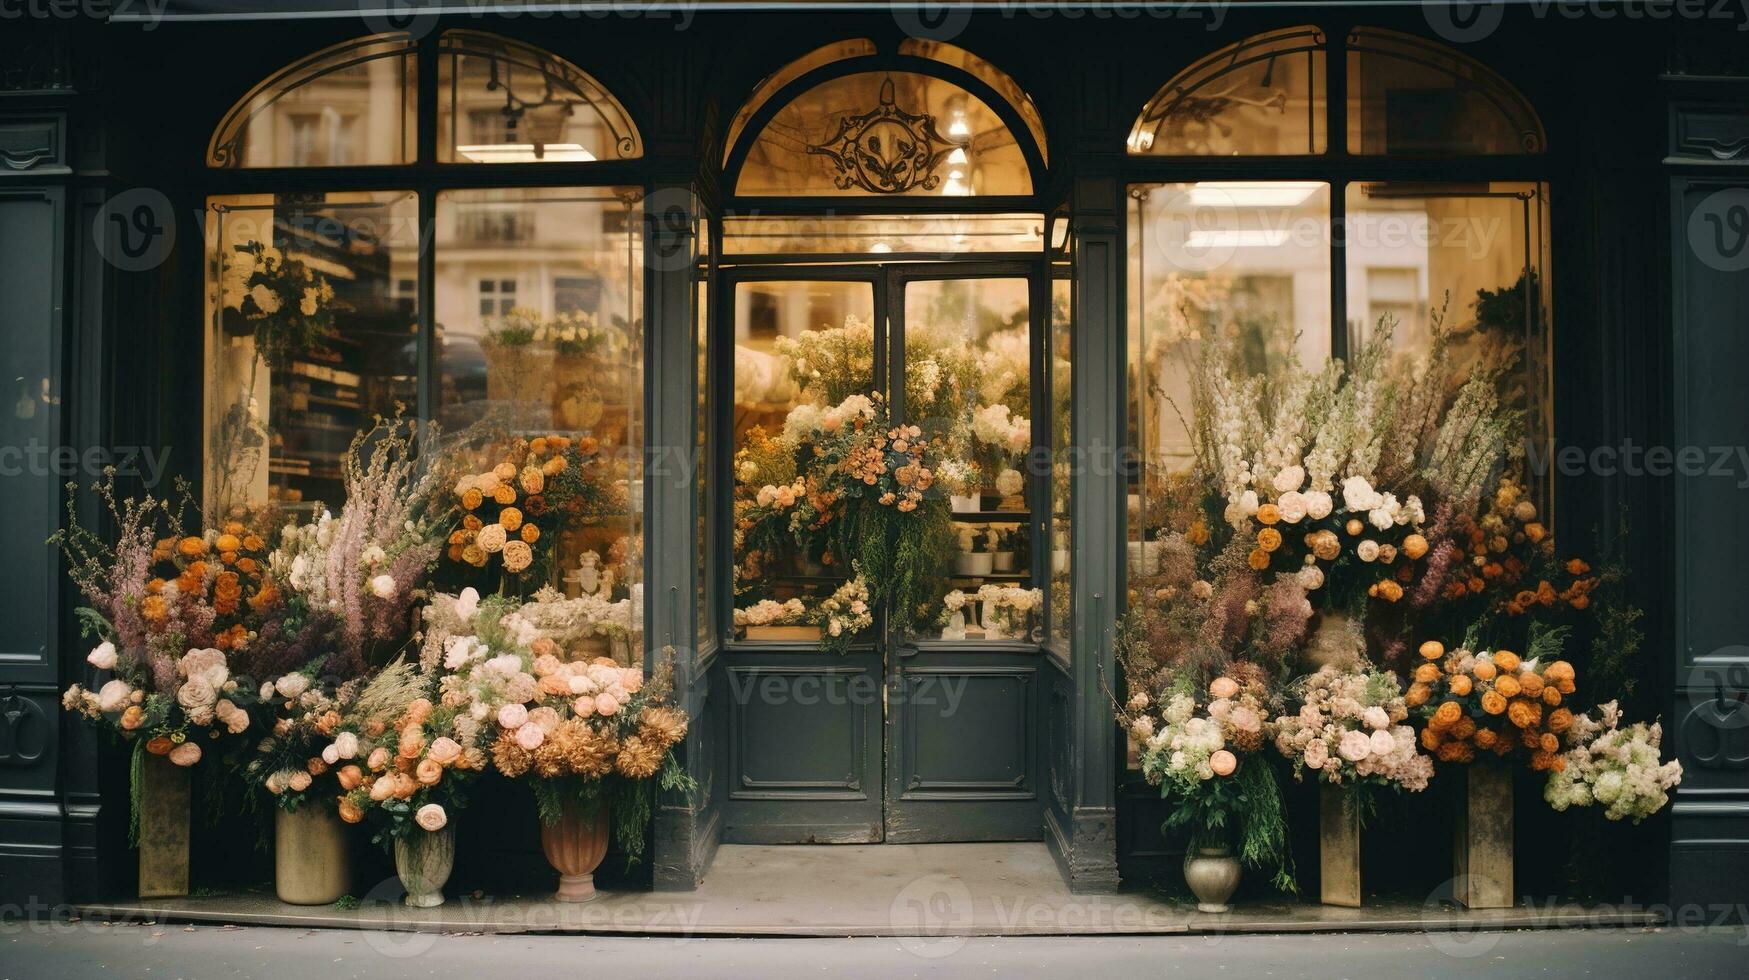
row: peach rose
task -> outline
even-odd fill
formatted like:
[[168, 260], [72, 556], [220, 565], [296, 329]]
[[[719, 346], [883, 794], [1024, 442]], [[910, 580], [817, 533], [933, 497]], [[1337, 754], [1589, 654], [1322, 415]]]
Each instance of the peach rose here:
[[1230, 678], [1222, 676], [1215, 679], [1211, 682], [1209, 690], [1210, 696], [1217, 699], [1230, 698], [1237, 694], [1239, 689], [1237, 682]]
[[387, 747], [378, 746], [371, 751], [367, 759], [367, 768], [373, 771], [384, 769], [388, 764], [391, 756]]
[[362, 821], [364, 817], [363, 811], [349, 797], [340, 797], [337, 804], [338, 815], [345, 823], [356, 824]]
[[462, 755], [462, 746], [454, 740], [445, 736], [435, 739], [428, 750], [427, 755], [428, 760], [433, 761], [442, 766], [448, 766]]
[[440, 804], [428, 803], [418, 809], [415, 814], [415, 822], [423, 829], [429, 832], [436, 832], [442, 830], [447, 824], [447, 815], [444, 809]]
[[173, 764], [184, 767], [192, 766], [201, 760], [202, 752], [199, 745], [193, 742], [184, 742], [170, 750], [168, 757]]
[[363, 784], [364, 775], [361, 769], [356, 765], [347, 765], [337, 771], [337, 779], [342, 790], [349, 792]]
[[595, 701], [595, 709], [597, 713], [605, 717], [610, 717], [617, 713], [621, 706], [618, 700], [610, 693], [603, 693], [596, 696]]
[[383, 775], [376, 779], [372, 784], [369, 790], [369, 796], [373, 801], [382, 802], [394, 795], [395, 779], [393, 775]]
[[1210, 755], [1210, 765], [1215, 775], [1223, 777], [1230, 775], [1236, 770], [1237, 760], [1233, 753], [1224, 749], [1220, 749]]
[[391, 777], [393, 782], [393, 796], [403, 800], [408, 799], [418, 790], [419, 786], [412, 776], [406, 773], [398, 772]]
[[531, 752], [540, 747], [545, 740], [545, 732], [539, 724], [532, 722], [526, 722], [515, 730], [514, 737], [518, 745], [523, 749]]
[[419, 762], [415, 774], [416, 778], [420, 785], [427, 786], [434, 786], [441, 780], [443, 767], [432, 759], [427, 758]]
[[417, 759], [424, 753], [425, 741], [421, 730], [410, 728], [402, 734], [398, 744], [398, 755], [405, 759]]
[[507, 704], [500, 708], [497, 717], [498, 725], [507, 730], [513, 730], [520, 729], [528, 720], [528, 713], [526, 707], [519, 703]]

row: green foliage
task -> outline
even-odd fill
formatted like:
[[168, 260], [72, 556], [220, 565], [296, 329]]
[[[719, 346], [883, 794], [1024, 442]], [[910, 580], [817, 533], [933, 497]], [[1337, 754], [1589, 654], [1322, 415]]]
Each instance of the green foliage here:
[[1267, 761], [1258, 754], [1241, 754], [1239, 766], [1231, 776], [1197, 780], [1176, 780], [1169, 778], [1161, 782], [1162, 797], [1174, 805], [1162, 827], [1163, 832], [1188, 831], [1188, 846], [1193, 850], [1214, 848], [1235, 850], [1243, 866], [1270, 874], [1272, 886], [1286, 893], [1297, 894], [1297, 882], [1287, 835], [1285, 809], [1274, 774]]

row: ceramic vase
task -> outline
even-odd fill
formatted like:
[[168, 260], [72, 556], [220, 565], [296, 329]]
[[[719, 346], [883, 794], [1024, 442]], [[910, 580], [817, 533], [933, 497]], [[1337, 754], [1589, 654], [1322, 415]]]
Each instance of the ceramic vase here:
[[407, 837], [394, 840], [394, 854], [397, 873], [406, 889], [404, 905], [417, 908], [432, 908], [444, 903], [443, 888], [452, 872], [455, 848], [453, 829], [447, 826], [435, 832], [414, 828]]
[[605, 856], [608, 844], [609, 814], [605, 803], [598, 804], [591, 813], [585, 814], [581, 805], [567, 802], [559, 820], [552, 824], [541, 824], [542, 849], [548, 861], [561, 875], [558, 889], [554, 896], [555, 901], [575, 903], [590, 901], [596, 897], [592, 874]]
[[1227, 913], [1230, 909], [1228, 902], [1236, 890], [1241, 878], [1240, 861], [1226, 848], [1199, 848], [1186, 855], [1183, 866], [1185, 880], [1198, 902], [1198, 911], [1208, 913]]

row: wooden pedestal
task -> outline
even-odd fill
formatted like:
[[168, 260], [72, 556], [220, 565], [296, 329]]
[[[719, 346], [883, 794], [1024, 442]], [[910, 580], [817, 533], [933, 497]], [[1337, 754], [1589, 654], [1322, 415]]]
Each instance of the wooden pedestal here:
[[188, 895], [190, 876], [191, 773], [187, 768], [174, 765], [165, 757], [144, 752], [139, 771], [139, 870], [138, 893], [141, 898], [178, 897]]
[[1360, 807], [1353, 788], [1322, 783], [1320, 787], [1320, 862], [1321, 902], [1330, 905], [1348, 907], [1360, 907], [1362, 903], [1360, 864]]
[[1478, 761], [1467, 766], [1461, 804], [1457, 807], [1454, 839], [1453, 900], [1461, 906], [1472, 909], [1511, 908], [1514, 904], [1514, 859], [1513, 782], [1511, 769], [1502, 764]]

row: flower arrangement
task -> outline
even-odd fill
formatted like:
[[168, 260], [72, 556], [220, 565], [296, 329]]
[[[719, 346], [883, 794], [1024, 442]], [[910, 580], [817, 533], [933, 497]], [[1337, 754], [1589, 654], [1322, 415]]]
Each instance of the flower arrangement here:
[[254, 240], [232, 246], [236, 253], [247, 256], [252, 261], [235, 308], [242, 321], [241, 328], [253, 336], [257, 355], [272, 369], [283, 369], [299, 356], [323, 350], [327, 341], [335, 337], [335, 314], [338, 308], [332, 286], [325, 275], [300, 260], [288, 258], [277, 248]]
[[754, 626], [792, 625], [804, 622], [808, 615], [807, 607], [798, 597], [780, 603], [769, 599], [761, 600], [745, 608], [738, 608], [733, 611], [733, 623], [739, 629]]
[[1424, 662], [1417, 667], [1405, 700], [1424, 717], [1420, 744], [1443, 762], [1469, 763], [1482, 753], [1525, 756], [1535, 771], [1560, 771], [1568, 763], [1560, 753], [1560, 736], [1572, 727], [1575, 715], [1562, 701], [1576, 690], [1575, 671], [1569, 663], [1556, 659], [1544, 664], [1506, 650], [1475, 653], [1463, 648], [1447, 652], [1441, 642], [1429, 640], [1419, 648]]
[[1271, 873], [1273, 885], [1282, 891], [1296, 891], [1282, 800], [1267, 760], [1261, 756], [1271, 701], [1260, 671], [1248, 664], [1235, 664], [1208, 684], [1205, 699], [1180, 676], [1156, 693], [1137, 689], [1119, 709], [1119, 721], [1142, 746], [1141, 772], [1173, 804], [1163, 830], [1188, 830], [1191, 851], [1233, 848], [1243, 865]]
[[829, 651], [842, 654], [847, 651], [855, 636], [872, 627], [874, 622], [870, 589], [859, 567], [853, 564], [856, 574], [821, 602], [814, 616], [822, 630], [824, 647]]
[[1311, 773], [1314, 779], [1336, 785], [1369, 785], [1418, 792], [1425, 789], [1433, 773], [1432, 760], [1418, 751], [1415, 732], [1406, 722], [1410, 713], [1396, 675], [1360, 664], [1345, 666], [1329, 664], [1294, 685], [1298, 712], [1277, 717], [1273, 726], [1275, 747], [1291, 764], [1297, 779]]
[[1024, 639], [1031, 613], [1044, 605], [1043, 589], [986, 584], [977, 589], [977, 598], [984, 606], [984, 624], [992, 637], [1001, 636]]
[[653, 780], [668, 788], [682, 788], [686, 782], [671, 753], [687, 731], [687, 716], [668, 702], [668, 676], [660, 672], [647, 681], [641, 665], [625, 666], [605, 657], [575, 658], [565, 643], [575, 634], [542, 625], [569, 618], [550, 609], [572, 601], [547, 588], [525, 602], [498, 595], [481, 601], [475, 593], [437, 596], [426, 611], [427, 630], [422, 661], [440, 675], [438, 709], [425, 719], [427, 733], [489, 756], [491, 765], [508, 778], [525, 780], [534, 792], [544, 821], [555, 822], [568, 802], [591, 806], [608, 802], [619, 816], [617, 831], [630, 854], [642, 852], [644, 819], [649, 813]]
[[1591, 713], [1575, 716], [1562, 741], [1566, 747], [1561, 757], [1564, 765], [1551, 767], [1543, 797], [1557, 812], [1573, 807], [1602, 806], [1607, 820], [1629, 820], [1637, 824], [1666, 806], [1669, 792], [1680, 782], [1683, 770], [1679, 761], [1661, 762], [1661, 725], [1655, 722], [1620, 727], [1621, 715], [1617, 702], [1610, 701]]

